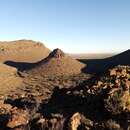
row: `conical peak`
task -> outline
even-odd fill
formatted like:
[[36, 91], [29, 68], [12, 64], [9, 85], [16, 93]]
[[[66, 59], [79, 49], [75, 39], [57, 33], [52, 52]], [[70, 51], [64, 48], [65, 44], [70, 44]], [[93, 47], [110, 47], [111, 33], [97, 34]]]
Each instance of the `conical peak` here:
[[64, 57], [65, 55], [63, 51], [61, 49], [57, 48], [58, 49], [54, 49], [49, 55], [49, 57], [53, 57], [58, 58]]

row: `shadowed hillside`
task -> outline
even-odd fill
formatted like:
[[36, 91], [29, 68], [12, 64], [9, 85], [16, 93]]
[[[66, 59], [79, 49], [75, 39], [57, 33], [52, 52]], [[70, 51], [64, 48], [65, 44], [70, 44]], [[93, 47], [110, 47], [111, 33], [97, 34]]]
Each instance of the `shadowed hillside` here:
[[35, 63], [19, 62], [9, 61], [5, 61], [4, 64], [17, 68], [20, 72], [21, 71], [29, 70], [35, 67], [39, 62]]
[[107, 58], [103, 59], [87, 59], [89, 60], [85, 59], [80, 59], [78, 60], [88, 65], [87, 66], [85, 69], [82, 70], [87, 72], [90, 73], [95, 73], [99, 74], [104, 72], [105, 71], [118, 65], [130, 65], [130, 50], [128, 50], [112, 57]]

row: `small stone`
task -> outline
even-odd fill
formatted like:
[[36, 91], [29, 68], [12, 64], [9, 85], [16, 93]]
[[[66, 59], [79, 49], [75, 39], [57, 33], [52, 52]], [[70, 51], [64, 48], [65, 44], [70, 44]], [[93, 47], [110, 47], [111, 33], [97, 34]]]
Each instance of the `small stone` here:
[[82, 114], [81, 119], [81, 123], [85, 124], [86, 127], [93, 127], [93, 121], [92, 121], [84, 116]]
[[119, 124], [112, 120], [108, 120], [105, 124], [106, 128], [110, 129], [111, 130], [116, 130], [120, 129], [120, 124]]
[[11, 110], [11, 117], [8, 122], [7, 125], [7, 127], [12, 128], [19, 127], [17, 126], [27, 125], [29, 120], [29, 117], [27, 111], [20, 109], [15, 108]]
[[116, 71], [117, 70], [114, 69], [110, 70], [110, 76], [116, 76]]
[[97, 85], [100, 86], [103, 84], [101, 81], [98, 81]]
[[81, 117], [79, 113], [78, 112], [74, 114], [73, 115], [70, 119], [69, 124], [68, 123], [69, 130], [77, 130], [78, 127], [81, 123]]
[[37, 123], [38, 124], [43, 124], [46, 120], [43, 118], [42, 118], [38, 120]]

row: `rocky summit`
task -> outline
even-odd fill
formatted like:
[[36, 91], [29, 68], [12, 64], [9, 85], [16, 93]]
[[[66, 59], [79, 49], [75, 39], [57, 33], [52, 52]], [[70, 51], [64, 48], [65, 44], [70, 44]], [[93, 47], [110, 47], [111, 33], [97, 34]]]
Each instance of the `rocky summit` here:
[[55, 58], [53, 57], [57, 58], [61, 58], [65, 56], [65, 54], [61, 49], [57, 48], [58, 49], [55, 49], [50, 53], [48, 57], [49, 57], [52, 58], [50, 57]]

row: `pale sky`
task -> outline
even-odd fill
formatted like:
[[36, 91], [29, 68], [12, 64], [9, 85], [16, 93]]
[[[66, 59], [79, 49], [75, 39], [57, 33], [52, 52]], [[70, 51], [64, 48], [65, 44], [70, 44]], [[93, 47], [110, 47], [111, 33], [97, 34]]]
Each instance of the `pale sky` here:
[[122, 51], [126, 50], [130, 48], [130, 0], [0, 0], [0, 40], [2, 41], [22, 39], [29, 39], [43, 42], [49, 49], [60, 48], [66, 52], [73, 53], [90, 53], [97, 52], [101, 53], [106, 52], [115, 52]]

